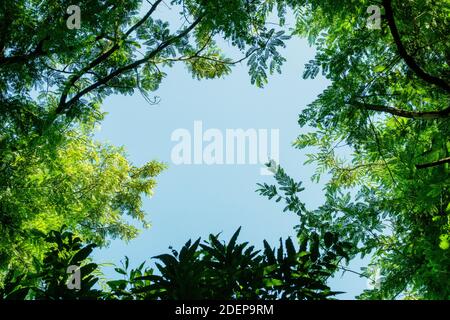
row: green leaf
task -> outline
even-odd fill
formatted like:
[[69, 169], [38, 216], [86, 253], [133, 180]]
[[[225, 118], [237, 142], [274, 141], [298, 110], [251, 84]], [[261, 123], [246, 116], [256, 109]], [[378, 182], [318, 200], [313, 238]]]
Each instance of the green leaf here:
[[83, 261], [91, 254], [93, 250], [96, 246], [95, 244], [89, 244], [77, 252], [76, 253], [71, 259], [69, 264], [72, 265], [78, 265]]

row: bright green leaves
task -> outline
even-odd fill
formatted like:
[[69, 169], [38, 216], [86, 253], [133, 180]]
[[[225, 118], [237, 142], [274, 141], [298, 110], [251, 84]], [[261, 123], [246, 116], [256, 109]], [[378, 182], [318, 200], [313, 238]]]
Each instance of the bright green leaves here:
[[444, 235], [440, 235], [439, 240], [440, 240], [439, 247], [443, 250], [448, 250], [450, 246], [450, 237], [447, 233], [447, 235], [442, 234]]
[[222, 54], [218, 48], [212, 46], [208, 48], [200, 51], [195, 51], [187, 52], [187, 58], [184, 58], [186, 66], [194, 78], [201, 79], [212, 79], [221, 77], [227, 75], [231, 72], [231, 67], [233, 63], [232, 59], [227, 58]]
[[[4, 170], [10, 170], [9, 179], [3, 179], [0, 195], [4, 207], [15, 213], [10, 223], [3, 222], [1, 226], [3, 235], [0, 245], [0, 252], [11, 253], [11, 245], [22, 259], [29, 261], [33, 255], [40, 256], [41, 245], [33, 243], [27, 235], [34, 229], [46, 232], [52, 229], [59, 229], [64, 223], [73, 231], [96, 243], [104, 245], [109, 237], [118, 237], [124, 239], [131, 239], [137, 235], [137, 229], [124, 221], [123, 216], [128, 215], [147, 226], [145, 214], [142, 210], [142, 196], [151, 196], [156, 186], [156, 178], [166, 165], [153, 160], [141, 167], [132, 166], [125, 157], [122, 149], [91, 141], [90, 135], [69, 130], [66, 137], [57, 142], [56, 146], [49, 145], [33, 150], [17, 150], [12, 160], [4, 162]], [[15, 265], [19, 256], [4, 258]], [[14, 232], [15, 228], [19, 228], [21, 233]], [[22, 262], [20, 267], [25, 267]]]

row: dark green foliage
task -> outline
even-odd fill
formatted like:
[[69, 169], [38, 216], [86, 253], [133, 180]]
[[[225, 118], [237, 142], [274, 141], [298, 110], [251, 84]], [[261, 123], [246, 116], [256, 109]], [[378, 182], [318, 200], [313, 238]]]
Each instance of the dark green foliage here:
[[[0, 299], [48, 299], [52, 300], [65, 299], [139, 300], [152, 299], [172, 300], [185, 299], [324, 299], [331, 298], [339, 293], [331, 291], [326, 282], [336, 269], [338, 261], [342, 258], [337, 252], [340, 244], [337, 238], [329, 239], [327, 249], [319, 250], [321, 241], [317, 234], [302, 237], [300, 249], [296, 247], [291, 239], [281, 240], [279, 248], [272, 248], [265, 240], [263, 252], [245, 243], [237, 243], [239, 228], [228, 243], [221, 242], [217, 235], [210, 235], [209, 240], [202, 243], [200, 239], [193, 243], [189, 240], [180, 250], [154, 257], [156, 261], [157, 274], [142, 263], [138, 268], [129, 270], [129, 261], [127, 257], [120, 267], [116, 267], [115, 271], [124, 278], [106, 281], [101, 290], [96, 289], [100, 274], [97, 264], [90, 262], [88, 258], [95, 246], [91, 244], [83, 246], [80, 239], [67, 232], [51, 232], [45, 238], [51, 245], [42, 264], [37, 263], [36, 272], [23, 275], [11, 273], [6, 277], [4, 285], [0, 290]], [[68, 289], [69, 274], [66, 269], [71, 265], [81, 266], [81, 290]]]
[[[93, 288], [99, 279], [94, 275], [98, 265], [89, 261], [89, 257], [95, 247], [94, 244], [83, 245], [80, 238], [76, 237], [71, 233], [66, 231], [52, 231], [45, 237], [45, 241], [49, 243], [49, 248], [44, 257], [42, 262], [35, 260], [35, 271], [19, 275], [19, 272], [10, 270], [4, 281], [4, 285], [0, 290], [0, 299], [17, 300], [27, 299], [46, 300], [79, 299], [97, 299], [101, 296], [102, 292]], [[68, 289], [71, 273], [67, 271], [69, 266], [78, 266], [80, 271], [81, 288], [77, 290]]]
[[155, 257], [163, 263], [156, 264], [161, 276], [151, 275], [141, 279], [154, 280], [153, 284], [141, 290], [150, 290], [155, 293], [146, 297], [166, 299], [325, 299], [336, 294], [326, 285], [326, 281], [334, 271], [336, 267], [337, 255], [331, 251], [323, 253], [320, 257], [318, 251], [315, 258], [313, 253], [296, 249], [291, 239], [286, 240], [284, 249], [280, 238], [280, 248], [274, 250], [264, 241], [264, 252], [256, 251], [254, 247], [245, 242], [240, 244], [236, 242], [240, 230], [237, 231], [227, 244], [221, 243], [217, 236], [211, 235], [208, 241], [200, 245], [200, 239], [193, 244], [189, 240], [179, 252], [173, 251], [172, 255], [167, 254]]

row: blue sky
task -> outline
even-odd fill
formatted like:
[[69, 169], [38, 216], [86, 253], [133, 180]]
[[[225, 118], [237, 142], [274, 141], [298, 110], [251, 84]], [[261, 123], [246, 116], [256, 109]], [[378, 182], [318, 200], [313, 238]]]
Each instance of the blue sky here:
[[[159, 178], [154, 198], [144, 200], [144, 208], [152, 225], [150, 229], [144, 230], [138, 238], [127, 243], [115, 239], [108, 248], [96, 251], [95, 260], [99, 262], [119, 262], [126, 254], [135, 265], [156, 255], [167, 252], [169, 245], [179, 249], [189, 238], [207, 237], [209, 233], [222, 233], [222, 239], [228, 239], [238, 227], [243, 226], [240, 239], [261, 247], [264, 239], [275, 246], [280, 237], [296, 236], [293, 227], [298, 222], [295, 216], [282, 212], [282, 205], [261, 197], [255, 192], [258, 182], [274, 183], [271, 176], [260, 176], [260, 165], [174, 165], [171, 160], [171, 152], [176, 143], [170, 140], [173, 130], [184, 128], [193, 133], [194, 121], [202, 121], [204, 129], [216, 128], [225, 133], [225, 129], [280, 129], [280, 163], [293, 178], [304, 182], [305, 189], [302, 200], [312, 209], [323, 203], [323, 183], [316, 184], [309, 181], [315, 167], [303, 165], [305, 158], [304, 151], [293, 149], [292, 142], [301, 131], [297, 123], [298, 113], [329, 85], [327, 80], [319, 77], [314, 80], [303, 80], [301, 76], [304, 64], [314, 57], [314, 50], [302, 39], [295, 38], [289, 41], [283, 54], [287, 59], [281, 75], [272, 75], [265, 89], [260, 89], [250, 84], [246, 63], [234, 67], [232, 74], [222, 79], [197, 81], [193, 79], [181, 63], [166, 71], [168, 75], [155, 95], [162, 99], [158, 105], [149, 105], [139, 93], [129, 96], [111, 96], [104, 102], [103, 109], [108, 113], [97, 134], [97, 139], [125, 147], [130, 160], [137, 166], [154, 159], [165, 162], [170, 166]], [[366, 288], [366, 280], [347, 272], [343, 277], [339, 275], [329, 282], [333, 289], [348, 292], [339, 298], [351, 299]], [[358, 260], [350, 265], [351, 269], [358, 271], [362, 262]], [[112, 275], [107, 269], [107, 275]]]

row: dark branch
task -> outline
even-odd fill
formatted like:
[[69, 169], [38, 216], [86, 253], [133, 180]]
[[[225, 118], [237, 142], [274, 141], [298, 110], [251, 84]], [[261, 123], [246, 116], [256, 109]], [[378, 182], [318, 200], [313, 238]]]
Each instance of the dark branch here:
[[[57, 114], [62, 112], [66, 107], [66, 100], [70, 90], [77, 81], [85, 74], [90, 70], [108, 59], [120, 46], [117, 41], [111, 48], [99, 56], [86, 66], [80, 70], [77, 74], [70, 78], [66, 85], [61, 96], [57, 110]], [[127, 31], [121, 39], [124, 40], [134, 31], [146, 21], [153, 13], [157, 8], [157, 7], [163, 0], [157, 0], [152, 6], [145, 16]]]
[[35, 49], [31, 52], [30, 53], [16, 56], [2, 57], [0, 59], [0, 65], [3, 65], [20, 63], [24, 64], [30, 60], [34, 59], [38, 57], [43, 56], [53, 52], [47, 52], [43, 50], [43, 47], [44, 41], [48, 40], [48, 38], [45, 38], [38, 43]]
[[426, 82], [437, 86], [450, 93], [450, 87], [448, 83], [442, 79], [429, 74], [422, 69], [414, 59], [411, 55], [409, 55], [401, 40], [401, 38], [394, 17], [391, 0], [383, 0], [383, 5], [385, 9], [385, 15], [392, 35], [400, 56], [401, 56], [410, 69], [415, 72], [416, 75]]
[[402, 117], [406, 118], [419, 119], [429, 120], [438, 119], [447, 119], [450, 115], [450, 106], [442, 110], [436, 111], [410, 111], [397, 108], [380, 105], [363, 103], [357, 101], [353, 101], [349, 103], [358, 107], [373, 111], [383, 112]]
[[444, 158], [437, 161], [431, 162], [430, 163], [418, 164], [416, 166], [417, 169], [421, 169], [433, 167], [441, 165], [446, 163], [450, 163], [450, 157], [446, 158]]
[[191, 25], [176, 36], [173, 37], [165, 42], [162, 43], [150, 53], [145, 57], [130, 64], [115, 70], [108, 75], [99, 80], [81, 91], [68, 101], [64, 104], [60, 104], [56, 110], [55, 116], [62, 114], [68, 111], [72, 105], [73, 105], [78, 101], [85, 95], [98, 88], [103, 85], [107, 84], [110, 80], [118, 76], [131, 70], [136, 68], [152, 59], [159, 53], [172, 44], [181, 39], [191, 32], [201, 21], [205, 15], [202, 15], [194, 21]]
[[157, 0], [151, 7], [150, 9], [144, 17], [134, 25], [125, 33], [125, 37], [127, 37], [134, 31], [142, 25], [153, 13], [157, 8], [158, 6], [163, 0]]

